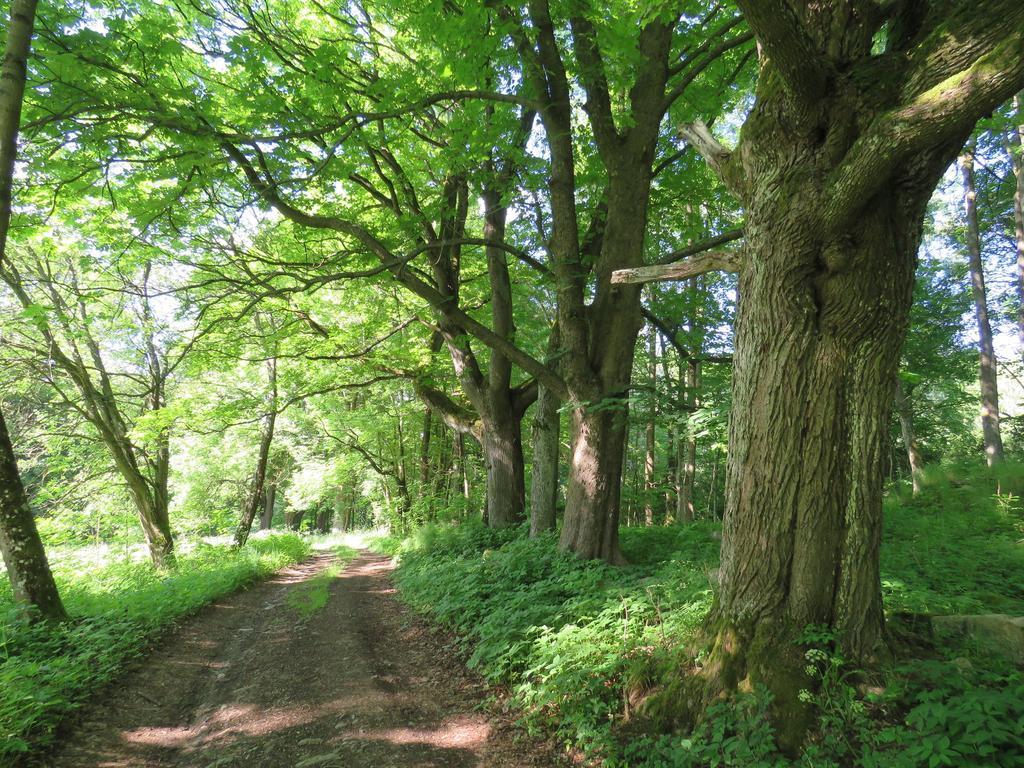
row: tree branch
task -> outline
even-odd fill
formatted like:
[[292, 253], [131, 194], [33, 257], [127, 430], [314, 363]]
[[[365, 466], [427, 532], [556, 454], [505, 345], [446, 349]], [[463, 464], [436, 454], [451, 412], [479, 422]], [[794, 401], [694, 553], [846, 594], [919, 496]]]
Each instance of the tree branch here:
[[710, 167], [731, 192], [741, 199], [744, 195], [744, 191], [735, 175], [729, 172], [728, 166], [732, 157], [732, 152], [725, 148], [712, 134], [710, 130], [703, 121], [698, 120], [692, 123], [680, 126], [678, 130], [681, 137], [701, 155]]
[[678, 249], [659, 259], [655, 263], [661, 265], [673, 263], [704, 252], [733, 241], [743, 238], [745, 231], [741, 228], [737, 228]]
[[737, 4], [760, 44], [780, 74], [787, 90], [803, 102], [811, 103], [823, 95], [833, 74], [831, 64], [807, 34], [788, 0], [737, 0]]
[[612, 284], [640, 284], [658, 281], [681, 280], [690, 278], [713, 271], [732, 272], [740, 271], [742, 263], [738, 252], [709, 251], [689, 259], [669, 264], [618, 270], [612, 272], [611, 280]]
[[446, 425], [457, 433], [468, 434], [478, 438], [481, 425], [478, 417], [468, 409], [460, 405], [443, 392], [418, 381], [413, 380], [414, 388], [417, 395], [422, 401], [434, 411], [440, 414]]
[[241, 169], [252, 187], [263, 200], [287, 218], [305, 227], [324, 229], [352, 236], [385, 265], [399, 283], [424, 300], [434, 309], [491, 348], [499, 352], [528, 373], [540, 379], [547, 386], [564, 398], [568, 399], [568, 391], [564, 380], [549, 368], [460, 309], [448, 298], [435, 288], [409, 271], [405, 261], [396, 258], [383, 243], [363, 227], [338, 217], [313, 214], [300, 210], [279, 195], [274, 185], [261, 176], [246, 155], [228, 141], [221, 139], [222, 148]]
[[1024, 86], [1024, 6], [1018, 5], [1004, 29], [1013, 30], [964, 70], [957, 72], [906, 103], [881, 115], [853, 145], [834, 173], [828, 189], [824, 225], [827, 231], [837, 231], [849, 225], [866, 203], [888, 183], [893, 170], [917, 152], [949, 142], [961, 142], [978, 119], [989, 113]]

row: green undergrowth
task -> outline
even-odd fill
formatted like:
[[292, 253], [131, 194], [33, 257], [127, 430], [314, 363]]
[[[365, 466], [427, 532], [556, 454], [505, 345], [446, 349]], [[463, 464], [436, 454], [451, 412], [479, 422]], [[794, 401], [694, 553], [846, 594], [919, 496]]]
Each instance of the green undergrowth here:
[[[807, 664], [818, 684], [804, 696], [819, 715], [820, 726], [801, 758], [789, 761], [777, 752], [764, 697], [756, 694], [714, 706], [694, 734], [664, 732], [646, 710], [693, 659], [687, 646], [714, 600], [709, 572], [718, 565], [717, 525], [701, 522], [682, 527], [622, 530], [622, 548], [631, 565], [619, 569], [559, 553], [554, 535], [529, 540], [522, 529], [493, 531], [476, 524], [454, 528], [426, 527], [405, 540], [383, 538], [370, 543], [377, 549], [400, 557], [395, 579], [405, 602], [456, 633], [472, 666], [492, 682], [506, 688], [527, 729], [553, 734], [606, 766], [658, 768], [697, 766], [911, 767], [1024, 765], [1024, 679], [1008, 660], [963, 646], [942, 645], [925, 631], [887, 674], [883, 684], [867, 689], [842, 658], [825, 630], [806, 637]], [[888, 613], [1022, 612], [1024, 560], [1019, 468], [1001, 468], [995, 475], [969, 467], [932, 471], [922, 495], [894, 494], [887, 502], [882, 571]]]
[[242, 550], [200, 543], [187, 552], [178, 555], [174, 571], [160, 572], [134, 558], [116, 559], [108, 550], [67, 550], [52, 558], [55, 576], [72, 621], [55, 629], [28, 625], [15, 614], [6, 578], [0, 592], [0, 766], [14, 763], [20, 755], [52, 743], [57, 725], [101, 685], [113, 679], [129, 660], [140, 655], [174, 621], [235, 590], [282, 567], [308, 557], [309, 545], [296, 535], [286, 534], [251, 539]]
[[299, 585], [288, 594], [287, 605], [304, 619], [308, 619], [323, 609], [328, 602], [331, 583], [339, 576], [346, 566], [357, 554], [357, 550], [345, 545], [338, 545], [330, 548], [337, 559], [311, 579]]
[[889, 610], [934, 614], [1008, 613], [1024, 616], [1024, 466], [1018, 463], [1007, 463], [996, 468], [979, 468], [969, 465], [936, 466], [926, 469], [920, 494], [913, 496], [907, 488], [891, 494], [886, 502], [883, 553], [883, 589]]

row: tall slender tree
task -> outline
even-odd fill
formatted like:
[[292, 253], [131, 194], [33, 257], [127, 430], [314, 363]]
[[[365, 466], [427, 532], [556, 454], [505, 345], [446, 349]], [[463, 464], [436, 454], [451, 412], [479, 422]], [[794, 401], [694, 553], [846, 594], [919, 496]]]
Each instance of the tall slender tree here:
[[964, 192], [964, 209], [966, 221], [966, 245], [979, 341], [979, 376], [981, 407], [981, 419], [986, 459], [989, 467], [1003, 461], [1003, 447], [1001, 435], [998, 390], [998, 367], [989, 312], [978, 219], [975, 167], [976, 142], [972, 139], [967, 144], [959, 160], [962, 175]]
[[[62, 620], [67, 616], [55, 584], [18, 469], [14, 450], [2, 412], [0, 412], [0, 549], [13, 589], [15, 599], [36, 609], [39, 615], [49, 620]], [[15, 0], [11, 4], [0, 82], [0, 267], [5, 261], [12, 209], [14, 169], [28, 62], [36, 14], [36, 0]]]
[[1016, 258], [1016, 286], [1018, 302], [1017, 321], [1021, 355], [1024, 356], [1024, 91], [1014, 96], [1014, 124], [1011, 130], [1007, 146], [1016, 183], [1013, 198], [1014, 220], [1014, 235]]

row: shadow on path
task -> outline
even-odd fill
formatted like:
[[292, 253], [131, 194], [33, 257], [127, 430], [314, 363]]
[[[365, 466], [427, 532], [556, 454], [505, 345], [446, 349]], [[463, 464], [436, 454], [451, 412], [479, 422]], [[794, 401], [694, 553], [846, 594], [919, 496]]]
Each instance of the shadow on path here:
[[289, 605], [289, 596], [334, 563], [333, 556], [323, 555], [284, 570], [254, 588], [223, 598], [175, 631], [116, 686], [87, 706], [56, 752], [40, 764], [57, 768], [242, 768], [377, 768], [413, 766], [477, 767], [552, 766], [558, 764], [543, 745], [517, 740], [509, 724], [479, 711], [485, 688], [444, 646], [443, 640], [416, 620], [397, 600], [390, 582], [391, 562], [386, 558], [364, 552], [330, 582], [327, 606], [305, 619]]

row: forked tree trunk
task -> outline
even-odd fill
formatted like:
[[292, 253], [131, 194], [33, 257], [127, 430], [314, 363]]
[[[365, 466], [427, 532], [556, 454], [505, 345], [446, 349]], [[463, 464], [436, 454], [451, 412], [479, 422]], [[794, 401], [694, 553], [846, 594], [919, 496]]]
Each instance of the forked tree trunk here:
[[165, 568], [174, 566], [174, 543], [170, 527], [166, 493], [155, 492], [150, 482], [132, 463], [131, 467], [118, 464], [137, 512], [152, 563], [158, 568]]
[[[47, 620], [63, 620], [67, 617], [54, 581], [17, 466], [14, 451], [3, 416], [0, 411], [0, 550], [11, 582], [15, 601], [34, 607], [40, 617]], [[0, 264], [6, 257], [6, 246], [11, 213], [13, 177], [30, 45], [34, 27], [36, 0], [14, 0], [11, 4], [0, 86]]]
[[[592, 321], [587, 330], [588, 345], [582, 359], [572, 354], [565, 358], [565, 374], [578, 404], [573, 408], [571, 443], [566, 507], [560, 546], [586, 558], [624, 564], [618, 540], [623, 461], [628, 421], [627, 407], [637, 338], [642, 325], [639, 287], [610, 285], [610, 273], [599, 276], [597, 294], [590, 310]], [[602, 240], [602, 254], [614, 254], [616, 259], [626, 258], [629, 266], [641, 264], [649, 198], [650, 173], [646, 155], [623, 161], [609, 186], [607, 219]], [[572, 317], [560, 315], [562, 337]], [[569, 337], [569, 350], [580, 342]], [[562, 307], [559, 312], [571, 313], [571, 307]]]
[[992, 466], [1003, 460], [999, 407], [997, 363], [989, 314], [979, 231], [974, 173], [974, 155], [976, 144], [972, 139], [960, 159], [964, 188], [964, 204], [967, 223], [966, 242], [979, 337], [979, 379], [981, 399], [981, 417], [985, 454], [988, 465]]
[[921, 472], [923, 463], [916, 437], [913, 420], [913, 406], [910, 389], [897, 377], [895, 407], [900, 423], [902, 438], [907, 455], [911, 476], [913, 494], [918, 494], [921, 489]]

